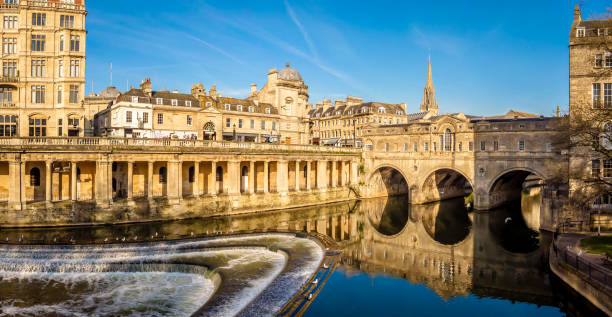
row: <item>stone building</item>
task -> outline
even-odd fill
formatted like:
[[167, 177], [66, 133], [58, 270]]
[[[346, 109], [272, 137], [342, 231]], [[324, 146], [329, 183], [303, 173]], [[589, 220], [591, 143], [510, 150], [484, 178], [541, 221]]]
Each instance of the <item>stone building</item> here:
[[84, 122], [92, 117], [91, 113], [86, 113], [82, 103], [85, 86], [85, 67], [86, 37], [85, 20], [87, 13], [85, 9], [85, 0], [43, 0], [39, 1], [5, 1], [0, 8], [2, 19], [2, 68], [3, 72], [0, 78], [0, 117], [4, 118], [0, 124], [0, 137], [13, 136], [83, 136], [85, 127]]
[[[574, 18], [569, 37], [569, 90], [570, 122], [593, 109], [612, 111], [612, 19], [594, 20], [583, 20], [578, 5], [574, 11]], [[609, 155], [607, 157], [586, 147], [575, 147], [570, 150], [570, 192], [577, 192], [589, 187], [587, 183], [589, 178], [612, 179], [612, 160]], [[608, 208], [612, 208], [612, 195], [605, 195], [594, 200], [597, 205], [604, 205]], [[607, 122], [596, 122], [603, 133], [612, 133], [612, 122]], [[612, 150], [612, 146], [606, 144], [607, 149]], [[603, 118], [610, 118], [609, 114]]]
[[96, 94], [93, 93], [84, 98], [83, 104], [84, 110], [88, 117], [93, 119], [84, 121], [85, 131], [84, 135], [87, 136], [101, 135], [96, 132], [95, 121], [95, 115], [104, 110], [114, 103], [121, 94], [121, 92], [115, 86], [110, 86]]

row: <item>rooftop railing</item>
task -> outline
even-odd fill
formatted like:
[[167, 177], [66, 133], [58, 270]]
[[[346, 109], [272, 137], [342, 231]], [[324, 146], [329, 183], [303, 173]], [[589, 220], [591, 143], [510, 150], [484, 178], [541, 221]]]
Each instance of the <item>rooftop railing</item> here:
[[84, 11], [85, 9], [85, 5], [68, 3], [60, 2], [53, 2], [45, 0], [19, 0], [14, 3], [0, 3], [0, 9], [16, 9], [20, 6], [39, 7], [61, 9]]
[[77, 146], [85, 148], [92, 146], [106, 146], [113, 148], [159, 147], [168, 148], [205, 149], [229, 149], [261, 151], [300, 151], [304, 152], [345, 153], [360, 153], [363, 149], [316, 146], [310, 145], [259, 143], [220, 141], [198, 140], [164, 139], [124, 138], [81, 137], [13, 137], [11, 138], [0, 138], [0, 146], [5, 147], [27, 148], [29, 146]]

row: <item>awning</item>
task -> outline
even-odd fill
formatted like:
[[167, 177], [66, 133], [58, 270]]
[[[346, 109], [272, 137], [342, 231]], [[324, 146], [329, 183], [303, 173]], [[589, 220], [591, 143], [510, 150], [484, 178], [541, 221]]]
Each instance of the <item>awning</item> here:
[[340, 139], [338, 138], [331, 138], [329, 139], [323, 144], [328, 145], [334, 145], [338, 144], [338, 143]]

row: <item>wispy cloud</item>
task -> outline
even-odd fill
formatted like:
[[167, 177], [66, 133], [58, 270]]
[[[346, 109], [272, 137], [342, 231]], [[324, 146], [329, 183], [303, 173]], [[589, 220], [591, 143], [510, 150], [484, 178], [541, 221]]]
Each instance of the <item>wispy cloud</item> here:
[[293, 22], [297, 27], [302, 35], [305, 41], [308, 45], [311, 53], [315, 59], [318, 59], [318, 54], [316, 49], [306, 30], [300, 21], [292, 8], [287, 0], [285, 0], [284, 3], [288, 14]]
[[243, 61], [232, 55], [220, 48], [200, 38], [190, 34], [184, 33], [183, 34], [184, 36], [204, 45], [216, 51], [230, 59], [234, 61], [243, 65], [247, 64]]
[[417, 26], [413, 26], [410, 32], [410, 35], [416, 45], [426, 49], [443, 52], [448, 55], [456, 56], [462, 54], [466, 48], [465, 41], [460, 37], [449, 34], [440, 33], [423, 30]]

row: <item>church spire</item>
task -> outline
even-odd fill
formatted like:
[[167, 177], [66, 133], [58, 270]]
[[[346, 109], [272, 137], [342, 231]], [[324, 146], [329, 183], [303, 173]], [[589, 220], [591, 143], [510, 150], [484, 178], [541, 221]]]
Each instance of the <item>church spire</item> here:
[[431, 112], [435, 115], [438, 115], [438, 107], [435, 96], [435, 89], [433, 83], [433, 78], [431, 66], [431, 59], [429, 56], [428, 64], [428, 68], [427, 79], [426, 84], [424, 90], [424, 95], [420, 109], [421, 112]]

